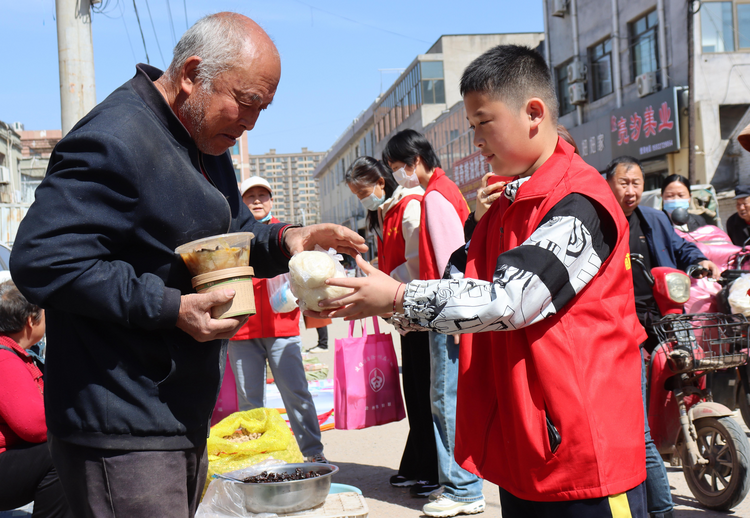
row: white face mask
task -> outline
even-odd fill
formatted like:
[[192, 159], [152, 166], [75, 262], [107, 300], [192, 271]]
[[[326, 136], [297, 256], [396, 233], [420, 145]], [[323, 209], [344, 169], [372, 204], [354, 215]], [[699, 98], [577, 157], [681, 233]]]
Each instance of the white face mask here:
[[376, 211], [381, 204], [385, 201], [385, 192], [381, 197], [377, 197], [374, 193], [374, 189], [368, 196], [360, 200], [363, 207], [368, 211]]
[[416, 173], [416, 165], [411, 173], [407, 173], [405, 169], [406, 166], [403, 166], [393, 173], [394, 178], [399, 185], [404, 188], [413, 188], [419, 185], [419, 179]]

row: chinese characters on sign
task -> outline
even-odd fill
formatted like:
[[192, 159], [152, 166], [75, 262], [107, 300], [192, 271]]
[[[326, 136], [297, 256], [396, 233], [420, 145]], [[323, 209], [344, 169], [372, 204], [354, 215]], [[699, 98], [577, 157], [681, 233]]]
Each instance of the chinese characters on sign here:
[[610, 117], [610, 131], [614, 157], [628, 155], [641, 159], [652, 157], [679, 150], [679, 134], [676, 89], [670, 88], [648, 96], [613, 112]]
[[467, 201], [474, 199], [476, 196], [476, 191], [481, 185], [481, 180], [484, 175], [490, 171], [490, 167], [482, 156], [480, 150], [477, 151], [460, 160], [455, 161], [452, 166], [453, 174], [453, 180], [458, 186]]

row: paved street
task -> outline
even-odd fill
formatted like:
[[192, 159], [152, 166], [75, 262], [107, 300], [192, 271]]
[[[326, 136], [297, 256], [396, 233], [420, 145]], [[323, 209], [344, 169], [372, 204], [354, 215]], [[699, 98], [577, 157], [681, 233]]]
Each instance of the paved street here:
[[[412, 498], [407, 489], [391, 488], [387, 481], [391, 475], [396, 473], [408, 429], [406, 420], [388, 425], [355, 431], [333, 430], [322, 433], [325, 452], [330, 461], [340, 467], [340, 472], [336, 477], [335, 482], [350, 484], [360, 488], [367, 500], [371, 518], [406, 518], [424, 516], [420, 509], [427, 500]], [[730, 516], [750, 518], [750, 496], [730, 513], [723, 513], [702, 509], [690, 493], [680, 468], [667, 467], [673, 497], [677, 506], [675, 514], [676, 518], [704, 518]], [[346, 336], [348, 325], [338, 319], [329, 328], [329, 352], [314, 353], [325, 363], [331, 367], [331, 377], [334, 363], [334, 339]], [[484, 492], [487, 503], [487, 511], [481, 516], [494, 517], [501, 516], [497, 486], [485, 481]], [[308, 349], [317, 343], [317, 334], [313, 329], [302, 331], [303, 346]], [[390, 326], [381, 321], [381, 329], [392, 331], [395, 343], [399, 344], [397, 335]], [[746, 433], [750, 433], [739, 418]], [[400, 349], [397, 345], [396, 350], [400, 357]]]

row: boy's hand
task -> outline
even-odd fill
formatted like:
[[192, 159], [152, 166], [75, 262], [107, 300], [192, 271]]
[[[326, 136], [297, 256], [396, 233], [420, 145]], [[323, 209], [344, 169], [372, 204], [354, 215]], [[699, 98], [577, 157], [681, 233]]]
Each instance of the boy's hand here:
[[354, 292], [346, 296], [335, 299], [330, 299], [319, 302], [323, 306], [338, 306], [334, 309], [322, 310], [321, 312], [305, 311], [305, 315], [316, 318], [331, 318], [344, 317], [346, 321], [391, 313], [393, 309], [394, 298], [398, 291], [402, 299], [397, 301], [397, 308], [402, 307], [403, 290], [399, 282], [367, 263], [361, 256], [357, 255], [356, 260], [358, 265], [368, 277], [348, 278], [331, 278], [325, 282], [330, 285], [353, 288]]
[[507, 183], [508, 182], [497, 182], [488, 186], [488, 179], [495, 175], [492, 173], [486, 173], [482, 179], [482, 186], [477, 192], [477, 202], [474, 214], [474, 217], [477, 223], [489, 209], [493, 202], [497, 200], [502, 194]]

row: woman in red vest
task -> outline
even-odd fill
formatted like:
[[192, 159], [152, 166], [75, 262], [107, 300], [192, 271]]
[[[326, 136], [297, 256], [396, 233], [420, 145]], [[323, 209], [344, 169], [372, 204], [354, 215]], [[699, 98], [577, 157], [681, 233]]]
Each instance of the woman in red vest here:
[[[423, 134], [410, 129], [399, 132], [390, 139], [383, 152], [383, 159], [394, 171], [394, 177], [401, 186], [421, 185], [425, 190], [422, 205], [419, 242], [420, 280], [432, 280], [441, 278], [452, 253], [464, 246], [463, 225], [469, 214], [468, 206], [456, 184], [447, 177], [434, 150]], [[428, 516], [450, 516], [457, 513], [470, 514], [482, 512], [485, 506], [482, 490], [482, 480], [459, 466], [454, 459], [459, 344], [452, 336], [429, 331], [432, 418], [438, 454], [439, 483], [444, 489], [439, 499], [424, 506], [422, 511]], [[445, 515], [447, 507], [457, 512]]]
[[[302, 358], [299, 325], [300, 312], [298, 308], [288, 313], [274, 313], [270, 304], [266, 280], [254, 278], [253, 282], [256, 308], [256, 314], [249, 317], [247, 323], [231, 338], [228, 353], [231, 366], [237, 381], [237, 394], [239, 410], [243, 411], [265, 406], [266, 364], [267, 360], [285, 406], [291, 427], [301, 451], [307, 462], [327, 462], [323, 452], [320, 429], [314, 403], [308, 387]], [[264, 223], [279, 223], [272, 215], [272, 188], [265, 178], [254, 176], [243, 181], [240, 191], [243, 199], [257, 221]]]
[[58, 474], [54, 467], [48, 445], [43, 396], [44, 384], [41, 371], [27, 350], [42, 339], [45, 333], [45, 315], [42, 309], [28, 302], [11, 280], [0, 284], [0, 511], [11, 510], [34, 502], [34, 518], [68, 518], [72, 517]]
[[[353, 194], [357, 196], [366, 210], [369, 230], [377, 236], [378, 268], [398, 281], [406, 283], [419, 278], [419, 229], [423, 189], [419, 187], [405, 188], [399, 186], [386, 165], [374, 158], [366, 156], [357, 158], [346, 174], [346, 182]], [[401, 336], [401, 350], [404, 393], [410, 430], [397, 474], [390, 478], [390, 484], [396, 487], [436, 486], [438, 482], [437, 454], [431, 416], [429, 362], [428, 332], [414, 332]]]

